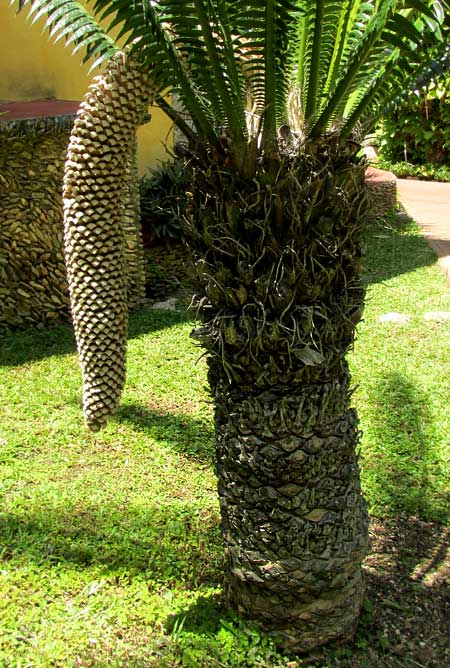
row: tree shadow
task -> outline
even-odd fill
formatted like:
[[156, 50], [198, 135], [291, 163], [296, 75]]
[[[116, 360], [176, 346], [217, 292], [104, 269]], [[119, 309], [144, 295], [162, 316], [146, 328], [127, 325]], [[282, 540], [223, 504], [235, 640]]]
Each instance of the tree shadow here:
[[119, 407], [114, 416], [115, 421], [132, 425], [133, 428], [161, 442], [167, 443], [168, 447], [178, 452], [212, 463], [214, 459], [214, 447], [213, 442], [214, 432], [212, 423], [206, 419], [202, 421], [191, 416], [169, 411], [158, 411], [139, 404], [128, 403]]
[[230, 617], [230, 611], [224, 608], [222, 599], [216, 593], [209, 593], [211, 594], [199, 596], [192, 604], [175, 614], [170, 614], [166, 620], [165, 625], [165, 629], [167, 633], [176, 634], [181, 632], [205, 634], [214, 634], [219, 629], [221, 621], [225, 617]]
[[[417, 517], [400, 514], [396, 517], [383, 519], [372, 518], [370, 529], [371, 551], [364, 565], [367, 585], [367, 595], [370, 602], [370, 615], [362, 618], [361, 627], [356, 639], [356, 644], [364, 644], [364, 638], [370, 642], [366, 650], [374, 649], [380, 653], [380, 665], [417, 665], [438, 668], [450, 664], [450, 649], [448, 645], [450, 634], [450, 533], [448, 528], [429, 522], [424, 522]], [[398, 663], [387, 662], [389, 657]]]
[[[370, 529], [372, 551], [363, 565], [366, 583], [366, 597], [355, 637], [352, 641], [315, 650], [301, 656], [301, 665], [327, 668], [331, 665], [346, 668], [409, 666], [417, 665], [438, 668], [448, 664], [449, 653], [448, 642], [450, 631], [450, 593], [448, 576], [450, 572], [449, 529], [432, 523], [426, 523], [415, 517], [401, 515], [396, 518], [380, 519], [372, 517]], [[274, 655], [270, 655], [270, 637], [251, 622], [227, 610], [216, 594], [198, 597], [194, 603], [167, 618], [165, 628], [173, 645], [189, 651], [194, 656], [205, 659], [211, 656], [211, 664], [199, 660], [199, 666], [219, 665], [225, 668], [235, 665], [235, 657], [243, 651], [265, 659], [264, 665], [279, 664]], [[292, 665], [298, 665], [295, 657]]]
[[370, 494], [377, 506], [385, 507], [394, 512], [404, 512], [427, 519], [445, 521], [449, 519], [450, 493], [441, 483], [445, 478], [444, 472], [440, 470], [441, 465], [439, 455], [436, 451], [437, 436], [434, 432], [433, 420], [428, 409], [428, 399], [425, 393], [417, 389], [406, 377], [399, 373], [391, 373], [381, 380], [372, 391], [377, 411], [372, 419], [370, 427], [374, 432], [372, 450], [363, 453], [363, 474], [366, 478], [371, 489]]
[[[0, 339], [0, 366], [17, 366], [30, 362], [38, 361], [49, 357], [73, 354], [76, 350], [75, 338], [72, 326], [68, 324], [61, 324], [42, 330], [35, 329], [19, 330], [3, 335]], [[167, 311], [144, 308], [130, 314], [128, 335], [128, 339], [134, 339], [147, 334], [184, 323], [193, 321], [193, 316], [185, 312], [175, 311]]]
[[32, 328], [25, 330], [19, 330], [3, 335], [0, 339], [0, 366], [18, 366], [25, 363], [39, 360], [54, 356], [61, 356], [71, 354], [76, 350], [74, 334], [71, 325], [67, 324], [60, 324], [43, 330], [39, 330]]
[[389, 221], [381, 221], [373, 225], [370, 230], [365, 261], [366, 270], [362, 277], [366, 284], [378, 283], [415, 270], [419, 268], [435, 264], [437, 259], [436, 254], [424, 238], [417, 234], [409, 235], [404, 233], [414, 225], [409, 217], [405, 216], [393, 223]]
[[[166, 505], [147, 504], [143, 507], [112, 505], [89, 505], [60, 509], [42, 508], [36, 511], [0, 515], [0, 537], [5, 567], [16, 557], [38, 567], [50, 577], [74, 567], [78, 570], [98, 565], [94, 587], [102, 576], [132, 590], [133, 578], [146, 579], [157, 587], [181, 587], [202, 592], [202, 587], [217, 590], [222, 584], [221, 541], [216, 517], [188, 503], [181, 505], [174, 502]], [[333, 665], [343, 668], [357, 668], [419, 665], [440, 668], [448, 664], [450, 555], [446, 556], [450, 531], [444, 527], [422, 521], [417, 518], [401, 515], [397, 518], [381, 520], [374, 517], [371, 523], [372, 550], [364, 565], [368, 600], [354, 641], [343, 646], [320, 650], [301, 658], [301, 665], [318, 668]], [[117, 657], [116, 666], [148, 666], [154, 644], [161, 659], [185, 656], [199, 661], [185, 665], [233, 667], [237, 665], [237, 655], [243, 662], [252, 654], [255, 658], [244, 665], [274, 665], [280, 665], [269, 643], [269, 637], [251, 623], [225, 609], [219, 593], [208, 592], [166, 619], [164, 626], [165, 637], [150, 636], [145, 646], [133, 646], [133, 628], [123, 627], [130, 640], [124, 658], [117, 653], [115, 646], [110, 647], [111, 657]], [[107, 665], [96, 661], [94, 652], [91, 665]]]
[[221, 558], [221, 540], [216, 514], [207, 509], [202, 509], [192, 503], [175, 500], [171, 503], [136, 505], [131, 504], [97, 505], [78, 503], [72, 507], [54, 509], [47, 507], [25, 513], [19, 511], [0, 514], [0, 537], [2, 560], [4, 564], [17, 557], [39, 566], [64, 568], [75, 566], [79, 569], [95, 566], [103, 567], [105, 574], [115, 573], [124, 578], [144, 575], [152, 581], [167, 585], [183, 582], [186, 586], [197, 587], [204, 583], [218, 585], [218, 564]]

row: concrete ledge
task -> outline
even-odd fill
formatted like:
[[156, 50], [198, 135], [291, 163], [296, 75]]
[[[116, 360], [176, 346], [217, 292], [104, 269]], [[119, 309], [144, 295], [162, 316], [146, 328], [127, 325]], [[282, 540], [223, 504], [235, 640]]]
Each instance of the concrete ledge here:
[[38, 134], [54, 130], [58, 132], [71, 129], [77, 113], [80, 102], [67, 100], [47, 99], [22, 102], [0, 102], [0, 133], [16, 137], [31, 134]]

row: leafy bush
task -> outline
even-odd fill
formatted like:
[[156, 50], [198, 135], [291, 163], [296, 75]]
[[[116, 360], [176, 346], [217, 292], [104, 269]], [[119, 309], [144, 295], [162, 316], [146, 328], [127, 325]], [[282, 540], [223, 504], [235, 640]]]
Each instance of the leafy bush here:
[[182, 219], [184, 215], [186, 204], [186, 190], [189, 186], [190, 180], [188, 167], [181, 159], [166, 162], [150, 170], [140, 181], [141, 220], [144, 236], [144, 243], [150, 239], [165, 240], [173, 240], [180, 239], [182, 235]]
[[415, 165], [425, 165], [429, 163], [437, 165], [450, 165], [450, 74], [447, 74], [440, 85], [430, 85], [427, 91], [421, 91], [395, 110], [383, 120], [380, 130], [380, 151], [383, 158], [393, 163], [397, 163], [401, 161]]
[[381, 159], [376, 163], [376, 167], [390, 171], [400, 178], [411, 177], [421, 180], [435, 180], [445, 182], [450, 182], [450, 168], [444, 165], [440, 166], [429, 163], [421, 165], [417, 165], [407, 162], [394, 162], [394, 163]]

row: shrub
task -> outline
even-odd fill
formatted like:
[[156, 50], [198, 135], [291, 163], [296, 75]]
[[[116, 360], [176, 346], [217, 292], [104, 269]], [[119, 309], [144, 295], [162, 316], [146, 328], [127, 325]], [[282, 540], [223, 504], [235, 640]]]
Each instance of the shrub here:
[[435, 180], [445, 182], [450, 182], [450, 167], [443, 165], [439, 166], [434, 164], [428, 163], [421, 165], [417, 165], [407, 162], [397, 162], [393, 163], [386, 160], [381, 159], [375, 165], [377, 168], [384, 169], [393, 173], [400, 178], [412, 177], [421, 180]]
[[163, 163], [157, 167], [150, 170], [140, 181], [141, 219], [144, 239], [144, 243], [148, 243], [151, 239], [162, 240], [176, 240], [182, 237], [182, 222], [186, 205], [186, 190], [189, 186], [190, 180], [188, 167], [183, 160], [176, 159]]
[[402, 161], [414, 165], [450, 165], [450, 74], [447, 75], [439, 86], [431, 84], [427, 90], [421, 91], [395, 110], [383, 120], [379, 133], [380, 137], [380, 150], [382, 158], [394, 163]]

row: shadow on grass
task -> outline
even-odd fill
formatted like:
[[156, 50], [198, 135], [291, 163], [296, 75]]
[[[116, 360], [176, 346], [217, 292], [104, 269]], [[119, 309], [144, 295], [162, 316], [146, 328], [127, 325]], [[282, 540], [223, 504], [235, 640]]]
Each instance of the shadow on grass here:
[[186, 415], [168, 411], [159, 411], [137, 404], [126, 404], [118, 408], [114, 416], [115, 421], [132, 425], [133, 428], [165, 444], [171, 449], [206, 461], [210, 464], [214, 458], [214, 447], [213, 443], [214, 433], [212, 424], [206, 420], [202, 421]]
[[[450, 556], [448, 552], [449, 529], [422, 521], [417, 518], [401, 516], [383, 520], [373, 518], [370, 527], [372, 551], [364, 566], [367, 591], [358, 627], [353, 641], [317, 649], [301, 657], [301, 665], [328, 668], [332, 665], [338, 668], [385, 668], [396, 666], [431, 666], [438, 668], [448, 664], [448, 638], [450, 630], [450, 618], [448, 614]], [[281, 661], [270, 641], [270, 637], [249, 622], [227, 610], [214, 594], [198, 597], [196, 602], [166, 620], [166, 632], [170, 633], [171, 644], [182, 656], [195, 657], [195, 665], [202, 668], [218, 665], [224, 668], [241, 665], [237, 659], [242, 657], [243, 665], [289, 666], [288, 657]], [[254, 662], [245, 662], [252, 655]], [[300, 667], [294, 658], [293, 665]]]
[[[98, 564], [104, 566], [105, 576], [133, 592], [133, 578], [146, 579], [154, 585], [198, 589], [203, 585], [216, 587], [221, 585], [220, 540], [216, 518], [207, 516], [188, 504], [179, 507], [175, 503], [161, 507], [154, 504], [142, 509], [112, 507], [76, 507], [57, 512], [46, 508], [34, 513], [0, 517], [3, 560], [18, 558], [37, 565], [49, 577], [59, 577], [64, 569], [89, 567]], [[301, 659], [301, 666], [349, 668], [387, 668], [393, 666], [429, 666], [435, 668], [448, 665], [449, 601], [448, 574], [450, 562], [445, 556], [449, 535], [445, 528], [405, 516], [384, 520], [374, 519], [371, 524], [372, 552], [365, 564], [368, 600], [354, 642], [322, 649]], [[98, 648], [87, 651], [91, 662], [82, 665], [103, 666], [195, 666], [199, 668], [250, 666], [289, 666], [287, 659], [281, 660], [267, 636], [250, 623], [226, 610], [217, 594], [209, 593], [165, 620], [165, 637], [151, 636], [140, 646], [135, 644], [133, 618], [122, 618], [120, 628], [125, 644], [111, 647], [108, 663], [98, 655]], [[28, 590], [22, 579], [24, 599], [35, 594], [35, 589]]]
[[[17, 366], [28, 362], [41, 360], [53, 356], [60, 356], [74, 353], [76, 349], [75, 340], [72, 326], [68, 324], [63, 324], [40, 331], [35, 329], [17, 331], [0, 337], [0, 366]], [[130, 314], [128, 338], [133, 339], [149, 333], [177, 325], [186, 322], [192, 321], [192, 316], [184, 312], [156, 310], [146, 308]]]
[[0, 539], [2, 560], [4, 564], [10, 560], [19, 557], [42, 567], [89, 567], [97, 565], [104, 566], [105, 573], [116, 573], [119, 578], [128, 578], [144, 574], [151, 582], [158, 582], [167, 586], [182, 582], [187, 586], [196, 587], [203, 583], [218, 584], [221, 556], [221, 540], [216, 512], [206, 508], [200, 508], [184, 500], [175, 500], [169, 504], [148, 504], [136, 506], [125, 504], [95, 506], [86, 504], [65, 508], [44, 507], [38, 510], [32, 509], [26, 513], [1, 513], [0, 518]]
[[435, 450], [437, 438], [433, 431], [433, 422], [427, 407], [428, 403], [426, 394], [417, 389], [406, 377], [398, 373], [392, 373], [379, 382], [374, 391], [378, 410], [375, 420], [375, 448], [364, 456], [364, 469], [371, 488], [370, 495], [374, 500], [375, 505], [433, 520], [444, 521], [449, 519], [450, 494], [445, 484], [445, 473], [441, 471], [439, 457]]
[[412, 227], [411, 219], [406, 219], [402, 222], [397, 222], [393, 224], [380, 222], [372, 227], [370, 232], [365, 264], [367, 268], [363, 278], [367, 284], [376, 283], [413, 271], [421, 267], [433, 265], [437, 260], [436, 255], [424, 238], [417, 234], [404, 234]]
[[216, 594], [210, 594], [206, 596], [200, 596], [190, 605], [176, 614], [170, 614], [165, 623], [165, 630], [174, 636], [178, 635], [182, 632], [196, 634], [213, 634], [218, 631], [222, 618], [230, 614], [223, 606], [223, 600]]
[[356, 664], [363, 666], [429, 666], [435, 668], [450, 665], [450, 649], [448, 643], [450, 632], [450, 557], [449, 544], [450, 534], [448, 528], [400, 513], [397, 517], [383, 519], [373, 518], [371, 522], [371, 553], [366, 560], [365, 569], [368, 597], [371, 604], [370, 617], [359, 631], [360, 645], [368, 644], [367, 650], [377, 647], [377, 641], [382, 641], [379, 649], [379, 662]]

